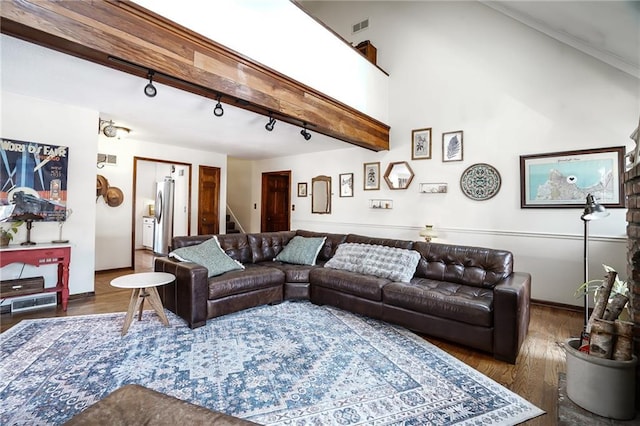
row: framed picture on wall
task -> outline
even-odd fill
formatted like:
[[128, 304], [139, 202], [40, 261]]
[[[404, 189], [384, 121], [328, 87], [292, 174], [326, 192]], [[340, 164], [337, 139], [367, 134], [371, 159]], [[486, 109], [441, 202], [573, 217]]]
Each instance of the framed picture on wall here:
[[380, 162], [373, 162], [371, 163], [364, 163], [364, 190], [380, 190]]
[[591, 194], [598, 203], [610, 208], [625, 208], [622, 176], [624, 169], [625, 146], [601, 148], [520, 156], [520, 166], [521, 208], [559, 208], [584, 207], [587, 195]]
[[297, 183], [297, 193], [298, 197], [307, 197], [307, 182]]
[[346, 173], [344, 174], [340, 174], [339, 177], [340, 190], [339, 197], [352, 197], [354, 196], [353, 173]]
[[444, 162], [463, 161], [463, 132], [461, 129], [460, 131], [448, 132], [442, 134], [442, 161]]
[[422, 129], [418, 129], [412, 130], [412, 160], [429, 159], [431, 158], [431, 128], [424, 128]]

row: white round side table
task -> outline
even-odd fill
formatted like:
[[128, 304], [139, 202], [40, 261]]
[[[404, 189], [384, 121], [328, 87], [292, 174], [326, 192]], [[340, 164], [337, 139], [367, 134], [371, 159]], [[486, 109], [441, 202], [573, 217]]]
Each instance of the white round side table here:
[[109, 284], [114, 287], [132, 289], [132, 293], [128, 309], [122, 329], [122, 336], [126, 334], [136, 311], [138, 311], [138, 320], [141, 320], [142, 313], [145, 299], [148, 298], [149, 303], [165, 326], [169, 325], [166, 315], [156, 287], [162, 285], [167, 284], [175, 280], [175, 275], [163, 272], [145, 272], [125, 275], [115, 278]]

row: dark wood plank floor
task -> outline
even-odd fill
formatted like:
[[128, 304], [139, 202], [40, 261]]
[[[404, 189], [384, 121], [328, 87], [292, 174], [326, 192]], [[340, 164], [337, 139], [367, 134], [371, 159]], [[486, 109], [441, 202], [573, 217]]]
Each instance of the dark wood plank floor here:
[[[560, 343], [569, 338], [578, 334], [582, 325], [582, 317], [580, 313], [544, 306], [533, 305], [531, 311], [531, 321], [528, 335], [515, 366], [494, 360], [491, 356], [466, 348], [428, 337], [432, 343], [546, 411], [546, 415], [541, 416], [526, 423], [528, 425], [555, 425], [557, 417], [558, 373], [565, 372], [565, 355]], [[16, 314], [5, 314], [0, 316], [0, 330], [5, 331], [23, 319], [126, 311], [130, 294], [129, 290], [113, 288], [109, 284], [112, 279], [118, 276], [134, 272], [130, 270], [99, 272], [95, 274], [95, 296], [70, 300], [67, 312], [62, 311], [60, 307]], [[149, 251], [136, 251], [136, 272], [151, 271], [153, 263], [153, 256]]]

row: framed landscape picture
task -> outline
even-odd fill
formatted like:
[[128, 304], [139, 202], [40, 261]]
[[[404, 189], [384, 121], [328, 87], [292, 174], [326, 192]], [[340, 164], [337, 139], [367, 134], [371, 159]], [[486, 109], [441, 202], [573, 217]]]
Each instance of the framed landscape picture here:
[[353, 173], [346, 173], [344, 174], [340, 174], [339, 177], [340, 192], [339, 195], [341, 197], [352, 197], [354, 196]]
[[620, 147], [601, 148], [520, 156], [521, 208], [561, 208], [584, 207], [587, 195], [591, 194], [598, 203], [607, 207], [624, 208], [624, 195], [622, 177], [624, 170], [624, 163], [625, 147]]
[[412, 130], [412, 160], [427, 159], [431, 159], [431, 128], [424, 128], [422, 129], [418, 129]]
[[364, 190], [380, 190], [380, 162], [374, 162], [372, 163], [364, 163]]
[[297, 186], [297, 193], [298, 197], [307, 197], [307, 183], [305, 182], [301, 183], [298, 183]]
[[460, 131], [448, 132], [442, 134], [442, 162], [463, 161], [463, 132], [461, 129]]

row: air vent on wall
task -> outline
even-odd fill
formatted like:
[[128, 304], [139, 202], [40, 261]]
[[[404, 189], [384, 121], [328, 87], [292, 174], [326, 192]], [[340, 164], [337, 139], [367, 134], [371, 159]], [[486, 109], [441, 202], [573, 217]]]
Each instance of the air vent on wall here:
[[354, 34], [364, 30], [368, 28], [369, 26], [369, 20], [367, 17], [367, 19], [352, 25], [352, 34]]
[[115, 155], [98, 153], [97, 156], [97, 164], [116, 165], [117, 163], [117, 156]]

